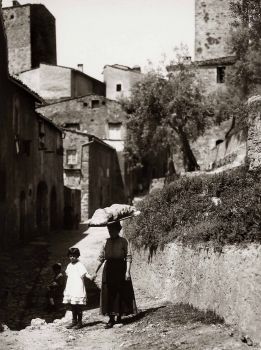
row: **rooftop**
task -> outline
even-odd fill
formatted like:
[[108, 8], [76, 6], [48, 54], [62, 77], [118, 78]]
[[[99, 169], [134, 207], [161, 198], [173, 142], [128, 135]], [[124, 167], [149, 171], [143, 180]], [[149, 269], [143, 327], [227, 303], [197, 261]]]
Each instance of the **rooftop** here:
[[[212, 59], [197, 61], [186, 63], [188, 65], [193, 65], [199, 67], [213, 67], [227, 65], [231, 65], [235, 63], [236, 59], [236, 57], [234, 56], [227, 56], [225, 57], [220, 57]], [[179, 65], [178, 64], [174, 64], [166, 67], [166, 68], [168, 72], [175, 71], [179, 69]]]
[[42, 104], [44, 103], [44, 101], [36, 92], [32, 90], [25, 84], [16, 76], [12, 75], [9, 75], [9, 79], [14, 83], [31, 95], [35, 98], [36, 101]]
[[132, 67], [133, 68], [123, 65], [118, 64], [115, 64], [111, 65], [106, 65], [105, 64], [104, 69], [107, 67], [111, 67], [117, 69], [128, 71], [131, 71], [137, 73], [141, 73], [141, 69], [140, 66], [136, 66]]

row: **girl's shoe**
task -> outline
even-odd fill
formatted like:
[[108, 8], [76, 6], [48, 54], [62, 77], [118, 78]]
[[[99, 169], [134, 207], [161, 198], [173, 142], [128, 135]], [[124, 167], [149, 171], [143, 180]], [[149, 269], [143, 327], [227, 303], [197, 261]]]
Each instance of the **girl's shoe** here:
[[121, 324], [122, 323], [122, 319], [121, 316], [117, 316], [116, 319], [116, 323]]
[[83, 326], [82, 322], [78, 322], [74, 328], [75, 329], [81, 329]]

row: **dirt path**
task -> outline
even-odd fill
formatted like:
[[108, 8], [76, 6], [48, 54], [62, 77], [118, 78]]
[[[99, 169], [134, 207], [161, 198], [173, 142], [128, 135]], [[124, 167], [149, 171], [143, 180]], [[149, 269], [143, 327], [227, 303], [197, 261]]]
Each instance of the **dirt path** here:
[[[156, 299], [146, 295], [144, 291], [135, 290], [139, 314], [135, 317], [125, 318], [123, 324], [115, 325], [113, 329], [105, 330], [104, 325], [107, 319], [99, 314], [98, 308], [94, 306], [84, 312], [84, 327], [79, 330], [68, 330], [64, 327], [70, 321], [71, 315], [68, 310], [64, 317], [56, 320], [52, 323], [46, 323], [43, 314], [37, 312], [38, 308], [32, 309], [31, 314], [34, 318], [31, 325], [20, 331], [6, 330], [0, 334], [0, 350], [23, 350], [65, 350], [69, 349], [82, 350], [115, 350], [119, 349], [144, 350], [149, 349], [212, 350], [234, 350], [249, 349], [248, 345], [240, 340], [240, 335], [230, 329], [211, 313], [205, 314], [186, 305], [172, 305], [163, 300]], [[58, 260], [67, 263], [66, 252], [69, 246], [76, 245], [82, 253], [81, 258], [91, 274], [94, 270], [100, 247], [107, 234], [106, 229], [91, 229], [93, 230], [72, 233], [66, 232], [60, 233], [50, 238], [49, 253], [49, 264]], [[48, 277], [49, 270], [46, 266], [41, 272], [40, 284]], [[254, 344], [250, 348], [261, 350], [260, 345]], [[101, 281], [98, 277], [98, 286]]]

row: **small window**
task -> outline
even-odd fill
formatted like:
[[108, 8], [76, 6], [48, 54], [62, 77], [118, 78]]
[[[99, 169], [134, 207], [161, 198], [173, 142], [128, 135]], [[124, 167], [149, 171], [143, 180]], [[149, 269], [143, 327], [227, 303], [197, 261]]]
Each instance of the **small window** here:
[[0, 168], [0, 184], [1, 182], [0, 191], [0, 202], [4, 202], [6, 200], [7, 188], [6, 183], [7, 185], [7, 179], [5, 170], [4, 170]]
[[76, 165], [77, 163], [77, 150], [66, 150], [66, 161], [67, 165]]
[[76, 130], [80, 130], [80, 124], [78, 123], [65, 123], [64, 126], [66, 129]]
[[122, 85], [121, 84], [117, 84], [116, 87], [116, 91], [118, 92], [122, 91]]
[[14, 96], [13, 101], [13, 126], [14, 134], [16, 135], [20, 135], [20, 113], [21, 109], [20, 105], [20, 101], [17, 96]]
[[122, 123], [110, 123], [108, 124], [109, 130], [109, 139], [112, 140], [121, 140], [122, 138]]
[[217, 67], [217, 83], [224, 83], [225, 81], [225, 67], [223, 66], [219, 66], [221, 67]]
[[39, 124], [39, 136], [38, 134], [39, 138], [39, 148], [40, 150], [44, 150], [46, 149], [45, 144], [45, 126], [43, 121], [40, 121]]
[[30, 156], [31, 152], [31, 140], [23, 140], [22, 147], [22, 152], [28, 156]]
[[83, 106], [86, 107], [88, 107], [88, 103], [87, 102], [83, 102]]
[[99, 108], [100, 104], [100, 101], [98, 100], [92, 100], [91, 103], [91, 107], [94, 108]]

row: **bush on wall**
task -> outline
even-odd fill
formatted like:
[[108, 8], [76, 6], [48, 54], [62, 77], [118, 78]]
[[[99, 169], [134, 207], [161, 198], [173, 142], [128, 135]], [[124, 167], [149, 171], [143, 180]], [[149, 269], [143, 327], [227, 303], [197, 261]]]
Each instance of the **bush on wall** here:
[[176, 240], [185, 244], [210, 243], [217, 246], [222, 246], [226, 244], [232, 244], [254, 242], [261, 243], [261, 184], [258, 173], [249, 173], [243, 166], [234, 170], [214, 175], [208, 175], [192, 177], [184, 176], [166, 186], [161, 190], [155, 191], [139, 203], [139, 209], [143, 212], [140, 216], [130, 221], [125, 227], [125, 235], [138, 248], [146, 248], [155, 249]]

